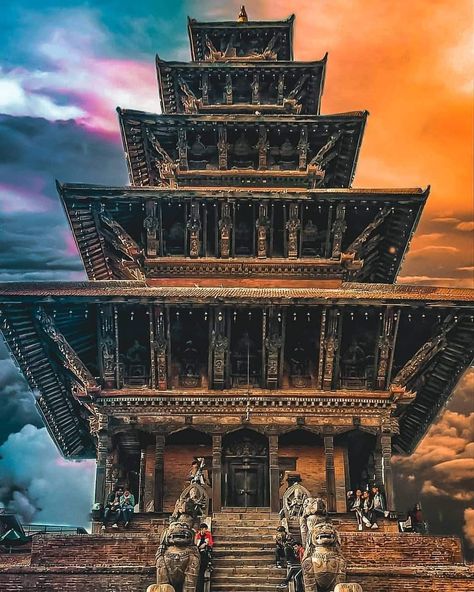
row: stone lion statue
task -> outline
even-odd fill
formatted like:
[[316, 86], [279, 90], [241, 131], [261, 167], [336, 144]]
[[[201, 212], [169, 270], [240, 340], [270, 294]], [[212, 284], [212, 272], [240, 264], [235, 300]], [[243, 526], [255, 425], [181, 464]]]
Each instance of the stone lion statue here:
[[156, 555], [157, 583], [148, 587], [147, 592], [196, 592], [200, 563], [200, 555], [194, 543], [194, 533], [188, 523], [176, 521], [170, 524], [165, 531], [159, 548]]
[[304, 585], [306, 592], [332, 592], [338, 583], [344, 583], [346, 579], [346, 561], [341, 553], [340, 544], [340, 538], [338, 533], [333, 525], [330, 521], [325, 520], [317, 522], [313, 527], [310, 533], [302, 563]]
[[324, 499], [317, 497], [307, 497], [303, 503], [300, 519], [300, 526], [302, 542], [302, 546], [306, 547], [309, 538], [309, 534], [318, 521], [324, 520], [327, 515], [327, 507]]

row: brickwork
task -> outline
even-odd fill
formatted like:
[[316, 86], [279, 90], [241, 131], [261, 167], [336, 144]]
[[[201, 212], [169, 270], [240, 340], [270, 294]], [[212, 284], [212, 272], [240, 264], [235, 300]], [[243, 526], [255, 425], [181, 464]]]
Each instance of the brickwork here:
[[212, 451], [211, 446], [181, 445], [169, 445], [165, 446], [164, 459], [164, 512], [173, 512], [176, 500], [177, 500], [185, 484], [185, 479], [190, 469], [191, 462], [195, 456], [208, 456], [212, 455]]
[[[296, 472], [299, 473], [303, 481], [303, 485], [309, 490], [312, 495], [320, 495], [326, 498], [325, 456], [322, 444], [320, 446], [316, 445], [279, 445], [279, 457], [292, 457], [296, 458]], [[340, 446], [336, 446], [334, 452], [334, 459], [336, 483], [336, 510], [339, 512], [346, 512], [346, 503], [345, 499], [346, 489], [345, 458], [344, 460], [345, 450]], [[280, 493], [282, 494], [286, 488], [285, 483]]]

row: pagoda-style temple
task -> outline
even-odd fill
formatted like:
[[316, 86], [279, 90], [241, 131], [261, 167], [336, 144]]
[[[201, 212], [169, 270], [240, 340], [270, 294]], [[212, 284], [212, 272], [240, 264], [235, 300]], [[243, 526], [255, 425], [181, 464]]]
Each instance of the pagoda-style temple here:
[[[193, 458], [205, 458], [212, 516], [235, 510], [274, 513], [280, 511], [288, 474], [297, 474], [311, 494], [326, 499], [329, 513], [336, 517], [346, 514], [346, 491], [379, 483], [393, 517], [397, 510], [391, 463], [392, 455], [411, 453], [449, 399], [454, 387], [474, 357], [474, 307], [473, 290], [396, 285], [396, 279], [429, 193], [429, 188], [354, 189], [352, 185], [368, 113], [319, 114], [327, 57], [313, 62], [293, 62], [293, 18], [279, 22], [251, 22], [242, 11], [237, 22], [188, 22], [192, 62], [156, 61], [161, 114], [118, 109], [131, 186], [121, 187], [57, 183], [58, 191], [88, 276], [88, 282], [0, 284], [1, 331], [32, 388], [39, 393], [38, 405], [50, 434], [65, 458], [97, 458], [95, 501], [101, 504], [117, 482], [128, 484], [138, 503], [140, 515], [157, 520], [172, 512]], [[241, 590], [218, 583], [212, 590]]]

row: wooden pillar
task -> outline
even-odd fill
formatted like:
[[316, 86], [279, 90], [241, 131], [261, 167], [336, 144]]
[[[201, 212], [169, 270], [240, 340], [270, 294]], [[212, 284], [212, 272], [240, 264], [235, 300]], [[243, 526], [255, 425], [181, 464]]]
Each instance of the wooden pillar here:
[[222, 505], [222, 434], [218, 433], [214, 433], [212, 436], [212, 508], [213, 512], [220, 512]]
[[336, 512], [336, 484], [334, 458], [334, 436], [331, 434], [324, 434], [323, 438], [324, 440], [325, 463], [327, 498], [327, 507], [329, 512]]
[[156, 433], [155, 438], [155, 457], [154, 480], [154, 508], [155, 512], [163, 512], [164, 486], [164, 459], [165, 435], [161, 433]]
[[144, 511], [145, 483], [145, 468], [146, 450], [142, 449], [140, 453], [139, 479], [139, 490], [138, 503], [139, 511], [142, 512]]
[[379, 438], [376, 447], [374, 451], [374, 462], [375, 484], [379, 486], [383, 485], [383, 466], [382, 453], [380, 447], [380, 440]]
[[97, 440], [97, 453], [96, 476], [95, 487], [94, 502], [97, 503], [104, 504], [105, 502], [106, 469], [107, 456], [108, 452], [108, 437], [107, 432], [103, 431], [98, 433]]
[[380, 436], [380, 445], [382, 457], [382, 473], [387, 508], [390, 512], [395, 510], [395, 503], [393, 481], [393, 475], [391, 462], [392, 450], [392, 435], [382, 433]]
[[279, 512], [280, 510], [279, 490], [280, 484], [278, 454], [278, 434], [270, 434], [268, 438], [269, 440], [269, 448], [270, 492], [270, 510], [273, 512]]

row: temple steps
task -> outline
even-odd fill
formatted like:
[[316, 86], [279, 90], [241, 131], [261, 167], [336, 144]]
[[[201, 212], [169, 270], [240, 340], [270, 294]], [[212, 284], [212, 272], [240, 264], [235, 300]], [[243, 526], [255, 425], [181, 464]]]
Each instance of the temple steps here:
[[279, 523], [279, 515], [265, 508], [260, 511], [253, 508], [248, 510], [240, 508], [227, 508], [223, 511], [213, 515], [212, 530], [215, 542], [213, 553], [214, 570], [211, 579], [211, 592], [265, 592], [274, 591], [278, 584], [282, 583], [286, 574], [286, 570], [277, 569], [274, 564], [274, 536]]

